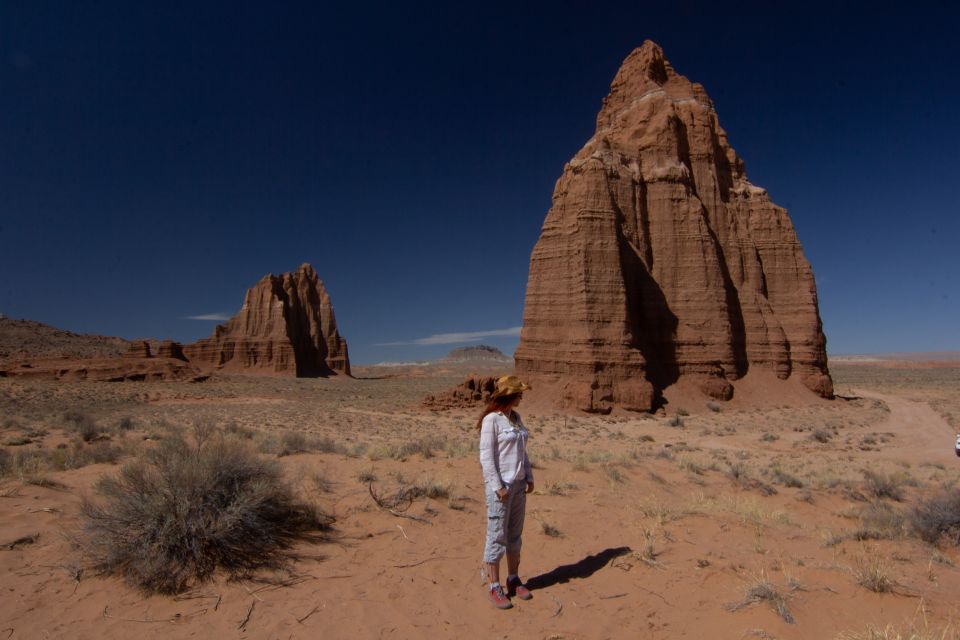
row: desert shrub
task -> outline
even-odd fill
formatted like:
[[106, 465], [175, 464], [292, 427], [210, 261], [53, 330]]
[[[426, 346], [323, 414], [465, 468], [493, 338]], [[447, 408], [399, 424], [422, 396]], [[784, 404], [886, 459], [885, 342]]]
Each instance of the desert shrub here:
[[124, 452], [122, 448], [108, 442], [95, 442], [85, 446], [84, 458], [90, 464], [116, 463], [122, 457]]
[[854, 539], [863, 540], [893, 539], [898, 538], [903, 534], [905, 523], [903, 514], [892, 508], [889, 504], [881, 502], [872, 502], [859, 510], [859, 517], [862, 525], [851, 534]]
[[706, 402], [706, 406], [710, 411], [715, 412], [720, 412], [721, 410], [721, 406], [715, 402], [711, 401]]
[[761, 441], [766, 442], [770, 442], [778, 440], [780, 438], [777, 435], [769, 432], [764, 432], [760, 439]]
[[821, 443], [828, 443], [832, 439], [833, 435], [830, 431], [821, 428], [817, 428], [811, 433], [810, 438], [815, 441]]
[[695, 475], [703, 475], [705, 471], [705, 467], [699, 462], [688, 456], [682, 456], [678, 462], [678, 467]]
[[79, 434], [86, 443], [98, 438], [100, 431], [93, 418], [89, 414], [75, 410], [69, 410], [64, 413], [63, 418], [69, 428]]
[[774, 482], [790, 488], [804, 488], [804, 483], [800, 479], [785, 470], [777, 465], [770, 467], [770, 471], [771, 478]]
[[901, 477], [871, 470], [863, 469], [864, 483], [867, 492], [878, 498], [889, 498], [898, 501], [902, 501], [903, 497], [903, 489], [904, 479]]
[[123, 431], [129, 431], [135, 429], [135, 422], [131, 417], [127, 416], [119, 420], [117, 427], [118, 430]]
[[305, 452], [308, 451], [307, 436], [301, 432], [288, 431], [283, 434], [281, 438], [281, 450], [278, 455], [282, 456]]
[[236, 436], [243, 439], [253, 439], [256, 433], [254, 430], [240, 425], [236, 421], [231, 421], [225, 426], [224, 431], [229, 434]]
[[929, 543], [937, 543], [942, 538], [947, 539], [954, 544], [960, 544], [960, 489], [951, 488], [940, 493], [921, 500], [908, 512], [907, 516], [911, 529], [923, 540]]
[[667, 425], [674, 427], [684, 427], [684, 422], [680, 414], [678, 414], [669, 419]]
[[118, 476], [105, 476], [95, 488], [103, 501], [83, 500], [82, 511], [85, 520], [82, 544], [97, 568], [106, 573], [118, 573], [145, 592], [177, 593], [209, 578], [218, 567], [240, 576], [258, 568], [283, 566], [288, 556], [285, 552], [297, 540], [312, 539], [332, 524], [332, 518], [319, 513], [313, 506], [299, 502], [283, 479], [277, 462], [263, 459], [238, 440], [214, 437], [196, 446], [189, 445], [182, 437], [171, 437], [122, 467]]
[[24, 436], [14, 436], [7, 439], [2, 443], [6, 446], [22, 446], [27, 445], [32, 443], [33, 441], [30, 437]]
[[748, 475], [747, 467], [741, 461], [730, 464], [725, 473], [730, 480], [739, 483], [742, 481], [747, 479]]
[[80, 468], [91, 464], [116, 463], [125, 453], [124, 448], [105, 441], [86, 443], [78, 437], [70, 446], [64, 444], [51, 451], [42, 451], [43, 467], [52, 470], [62, 471]]
[[337, 442], [329, 436], [316, 437], [310, 441], [310, 446], [311, 450], [326, 453], [346, 453], [345, 447]]
[[332, 490], [333, 483], [323, 471], [317, 471], [312, 476], [313, 483], [317, 490], [324, 493], [330, 493]]
[[13, 470], [13, 457], [9, 452], [4, 449], [0, 449], [0, 478], [2, 478], [12, 474]]

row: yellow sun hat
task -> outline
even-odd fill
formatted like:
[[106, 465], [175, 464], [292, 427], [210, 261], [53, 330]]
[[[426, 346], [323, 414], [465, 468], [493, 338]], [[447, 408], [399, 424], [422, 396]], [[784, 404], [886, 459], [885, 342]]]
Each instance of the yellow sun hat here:
[[492, 395], [493, 398], [516, 394], [531, 389], [530, 385], [527, 384], [518, 377], [514, 375], [506, 375], [497, 379], [495, 389]]

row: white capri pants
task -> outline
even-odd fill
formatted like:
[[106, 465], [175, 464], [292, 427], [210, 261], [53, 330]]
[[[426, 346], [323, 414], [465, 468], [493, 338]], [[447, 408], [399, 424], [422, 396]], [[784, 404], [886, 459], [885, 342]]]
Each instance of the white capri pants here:
[[501, 502], [492, 488], [486, 486], [487, 516], [487, 527], [484, 551], [484, 563], [498, 563], [505, 553], [519, 554], [522, 544], [521, 538], [524, 525], [526, 496], [526, 483], [524, 479], [518, 479], [509, 485], [507, 498]]

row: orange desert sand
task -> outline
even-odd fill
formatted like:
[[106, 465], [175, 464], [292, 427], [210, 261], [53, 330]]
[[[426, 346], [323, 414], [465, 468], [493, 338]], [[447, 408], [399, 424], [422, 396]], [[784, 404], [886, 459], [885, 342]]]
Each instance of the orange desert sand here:
[[[535, 595], [509, 611], [495, 610], [485, 599], [479, 568], [485, 517], [475, 431], [476, 409], [430, 411], [421, 400], [461, 382], [467, 374], [496, 374], [489, 364], [355, 368], [352, 378], [307, 379], [216, 376], [204, 383], [68, 382], [0, 378], [0, 443], [9, 466], [0, 484], [0, 638], [553, 638], [954, 638], [960, 592], [960, 554], [954, 545], [931, 546], [909, 532], [911, 506], [960, 479], [960, 461], [952, 449], [960, 421], [960, 362], [939, 359], [916, 367], [855, 358], [831, 366], [839, 398], [828, 401], [807, 393], [769, 405], [748, 396], [719, 404], [692, 393], [685, 405], [667, 390], [668, 406], [658, 414], [567, 415], [537, 409], [535, 395], [520, 409], [532, 433], [529, 449], [535, 466], [536, 491], [528, 501], [522, 570]], [[211, 422], [277, 460], [301, 495], [337, 519], [325, 543], [301, 545], [288, 569], [231, 581], [224, 573], [179, 596], [145, 595], [116, 576], [99, 576], [72, 543], [81, 527], [81, 496], [96, 497], [95, 482], [170, 432], [199, 424]], [[30, 467], [31, 452], [56, 450], [109, 445], [115, 461], [64, 471]], [[391, 511], [378, 507], [369, 490], [386, 497], [415, 484], [430, 494]], [[82, 443], [64, 415], [88, 415], [104, 433], [100, 442]], [[288, 443], [301, 443], [310, 451], [277, 457]], [[902, 499], [878, 496], [878, 477]]]

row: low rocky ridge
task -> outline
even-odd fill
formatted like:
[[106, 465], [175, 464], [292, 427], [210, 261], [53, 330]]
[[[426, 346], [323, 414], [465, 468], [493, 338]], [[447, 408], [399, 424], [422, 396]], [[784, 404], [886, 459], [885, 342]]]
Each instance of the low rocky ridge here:
[[698, 383], [701, 392], [715, 399], [731, 399], [737, 382], [751, 370], [766, 371], [780, 379], [794, 378], [821, 397], [833, 396], [813, 274], [786, 211], [772, 202], [765, 190], [748, 182], [744, 164], [730, 145], [705, 88], [676, 73], [657, 44], [647, 41], [628, 56], [614, 79], [597, 118], [595, 133], [570, 162], [556, 184], [552, 204], [531, 256], [522, 333], [515, 356], [518, 374], [564, 407], [605, 414], [616, 407], [647, 412], [661, 404], [664, 390], [680, 381]]
[[0, 367], [25, 360], [33, 359], [118, 357], [125, 353], [128, 348], [128, 341], [121, 338], [89, 334], [79, 334], [56, 328], [40, 322], [29, 320], [20, 320], [3, 317], [0, 320]]

